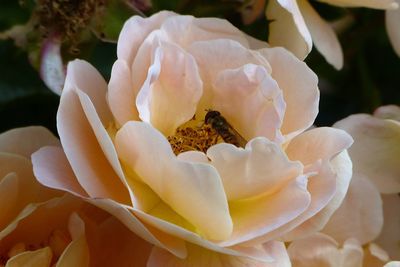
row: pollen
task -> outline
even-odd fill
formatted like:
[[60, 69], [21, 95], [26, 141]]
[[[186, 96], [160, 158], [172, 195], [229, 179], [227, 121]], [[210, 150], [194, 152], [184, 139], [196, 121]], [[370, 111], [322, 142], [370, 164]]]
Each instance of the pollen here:
[[168, 140], [175, 154], [177, 155], [183, 152], [190, 151], [200, 151], [205, 153], [208, 148], [222, 141], [222, 139], [214, 129], [210, 125], [204, 124], [199, 127], [181, 127], [177, 129], [174, 135], [166, 137]]

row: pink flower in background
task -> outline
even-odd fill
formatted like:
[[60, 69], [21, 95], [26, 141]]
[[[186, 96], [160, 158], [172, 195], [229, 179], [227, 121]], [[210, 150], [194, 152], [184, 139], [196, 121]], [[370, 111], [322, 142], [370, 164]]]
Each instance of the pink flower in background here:
[[[161, 12], [148, 18], [133, 17], [125, 23], [118, 41], [117, 56], [108, 85], [97, 71], [86, 62], [78, 60], [70, 62], [57, 116], [57, 124], [62, 147], [44, 147], [33, 155], [34, 171], [40, 182], [50, 187], [64, 190], [84, 198], [114, 215], [132, 231], [155, 246], [149, 259], [149, 266], [188, 265], [203, 261], [236, 266], [250, 265], [256, 266], [290, 266], [284, 244], [276, 239], [293, 240], [322, 229], [345, 196], [351, 176], [351, 162], [345, 150], [353, 143], [351, 137], [342, 130], [325, 127], [304, 131], [312, 125], [317, 114], [319, 95], [316, 76], [304, 63], [282, 48], [267, 48], [267, 44], [245, 35], [225, 20], [178, 15], [171, 12]], [[218, 111], [227, 122], [222, 125], [229, 128], [228, 133], [204, 122], [210, 110]]]

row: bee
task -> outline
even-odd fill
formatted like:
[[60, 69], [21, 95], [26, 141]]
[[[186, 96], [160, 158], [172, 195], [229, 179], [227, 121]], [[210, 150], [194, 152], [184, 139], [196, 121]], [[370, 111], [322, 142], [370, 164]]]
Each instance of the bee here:
[[207, 112], [205, 116], [205, 124], [210, 125], [226, 143], [229, 143], [239, 147], [243, 147], [246, 145], [247, 141], [233, 128], [221, 114], [220, 112], [213, 110], [207, 110]]

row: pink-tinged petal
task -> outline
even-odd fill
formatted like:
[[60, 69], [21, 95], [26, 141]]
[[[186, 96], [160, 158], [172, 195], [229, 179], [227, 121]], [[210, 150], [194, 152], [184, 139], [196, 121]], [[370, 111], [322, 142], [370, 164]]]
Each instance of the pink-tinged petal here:
[[0, 186], [2, 193], [0, 205], [1, 212], [0, 219], [0, 229], [8, 224], [24, 207], [30, 203], [41, 202], [60, 195], [60, 193], [44, 187], [37, 182], [32, 172], [32, 166], [29, 160], [21, 156], [4, 153], [0, 153]]
[[394, 105], [385, 105], [387, 106], [382, 106], [375, 110], [373, 115], [378, 118], [385, 119], [390, 119], [398, 121], [400, 121], [400, 106]]
[[155, 51], [153, 56], [154, 60], [148, 71], [147, 78], [139, 92], [136, 99], [136, 104], [142, 121], [151, 123], [153, 126], [166, 135], [171, 135], [175, 133], [176, 128], [192, 118], [196, 110], [197, 104], [202, 94], [202, 83], [197, 65], [193, 57], [179, 47], [171, 43], [161, 42], [159, 47]]
[[31, 154], [40, 148], [47, 145], [52, 146], [59, 146], [60, 144], [59, 140], [48, 130], [46, 128], [38, 126], [29, 126], [31, 127], [18, 128], [10, 130], [1, 134], [0, 137], [0, 152], [4, 152], [8, 153], [17, 154], [25, 157], [30, 158]]
[[293, 267], [319, 267], [323, 266], [330, 267], [342, 266], [351, 267], [361, 267], [363, 263], [363, 251], [360, 244], [356, 240], [352, 239], [346, 240], [341, 249], [339, 245], [332, 237], [319, 233], [317, 233], [307, 238], [301, 239], [292, 242], [289, 246], [288, 251]]
[[349, 238], [356, 238], [362, 245], [374, 239], [379, 235], [383, 225], [383, 219], [382, 200], [378, 191], [374, 185], [369, 180], [358, 173], [354, 173], [346, 196], [341, 205], [332, 216], [322, 231], [323, 232], [335, 238], [339, 242], [343, 242]]
[[163, 22], [169, 17], [176, 16], [177, 14], [173, 12], [167, 11], [162, 11], [151, 16], [147, 18], [143, 18], [139, 16], [134, 16], [125, 22], [118, 39], [117, 53], [118, 59], [121, 59], [127, 62], [128, 66], [132, 63], [135, 57], [140, 46], [143, 42], [146, 37], [154, 30], [160, 27]]
[[[391, 43], [396, 54], [400, 57], [400, 31], [398, 26], [400, 21], [400, 10], [399, 8], [396, 10], [387, 10], [385, 14], [385, 19], [387, 32]], [[397, 2], [398, 6], [400, 3], [398, 0]]]
[[400, 259], [400, 196], [397, 194], [392, 194], [390, 195], [382, 195], [383, 205], [384, 221], [384, 225], [380, 234], [378, 238], [374, 241], [382, 247], [386, 251], [387, 251], [392, 259]]
[[314, 44], [317, 50], [323, 55], [327, 62], [334, 66], [339, 71], [343, 66], [343, 52], [341, 46], [337, 37], [331, 25], [322, 18], [319, 15], [316, 11], [307, 0], [299, 0], [299, 7], [304, 17], [305, 22], [309, 30]]
[[164, 136], [148, 124], [140, 122], [127, 122], [118, 132], [116, 136], [116, 147], [121, 160], [126, 163], [128, 167], [135, 171], [143, 182], [150, 186], [153, 191], [175, 211], [195, 226], [203, 234], [210, 239], [221, 240], [225, 239], [230, 236], [232, 229], [232, 222], [229, 214], [228, 205], [221, 180], [215, 168], [208, 164], [200, 163], [193, 163], [178, 160], [173, 153], [170, 145]]
[[235, 41], [226, 39], [218, 39], [216, 40], [194, 42], [188, 49], [189, 53], [194, 56], [199, 68], [201, 77], [204, 85], [202, 98], [198, 107], [198, 113], [196, 117], [203, 119], [205, 114], [205, 110], [212, 107], [212, 93], [213, 91], [212, 86], [215, 82], [220, 71], [226, 69], [236, 69], [248, 64], [260, 65], [266, 69], [269, 74], [271, 72], [271, 68], [267, 60], [261, 55], [258, 52], [250, 50]]
[[[278, 141], [282, 141], [280, 130], [286, 106], [283, 97], [282, 92], [276, 82], [263, 67], [251, 64], [247, 64], [240, 68], [223, 70], [218, 75], [213, 87], [213, 109], [218, 110], [241, 135], [247, 140], [249, 140], [257, 136], [264, 136], [271, 140]], [[236, 112], [241, 109], [243, 112]]]
[[[123, 206], [116, 202], [109, 199], [87, 199], [88, 202], [106, 211], [115, 217], [131, 231], [146, 241], [157, 246], [167, 250], [168, 251], [178, 257], [183, 258], [185, 257], [187, 253], [185, 243], [181, 238], [176, 238], [168, 233], [157, 227], [152, 227], [148, 224], [144, 224], [139, 216], [135, 216], [138, 214], [133, 214], [128, 210], [126, 206]], [[129, 207], [131, 210], [135, 210], [135, 208]], [[151, 215], [147, 215], [151, 217]]]
[[127, 228], [114, 217], [111, 217], [106, 220], [96, 227], [88, 227], [86, 234], [90, 252], [91, 257], [90, 262], [92, 266], [124, 266], [139, 267], [146, 266], [147, 260], [150, 254], [153, 245], [142, 239], [136, 235]]
[[189, 266], [208, 267], [208, 266], [217, 267], [287, 267], [291, 266], [284, 244], [279, 242], [271, 242], [260, 248], [273, 257], [274, 257], [274, 261], [270, 263], [262, 262], [247, 258], [223, 254], [194, 245], [188, 245], [188, 256], [184, 259], [178, 258], [164, 250], [157, 247], [154, 247], [151, 253], [147, 267], [154, 267], [162, 266], [171, 267], [182, 267]]
[[320, 2], [324, 2], [335, 6], [348, 7], [362, 7], [378, 9], [395, 9], [399, 6], [398, 5], [395, 0], [319, 0]]
[[[221, 246], [230, 246], [249, 241], [253, 244], [260, 243], [270, 240], [267, 236], [275, 233], [273, 231], [280, 232], [279, 237], [283, 232], [280, 228], [286, 225], [306, 211], [309, 206], [311, 201], [311, 197], [307, 190], [307, 176], [300, 176], [288, 182], [286, 186], [272, 194], [262, 196], [255, 198], [237, 201], [230, 201], [230, 210], [234, 226], [232, 236], [227, 240], [220, 243]], [[260, 240], [255, 241], [256, 237]]]
[[[94, 130], [89, 122], [81, 103], [79, 97], [75, 91], [71, 90], [64, 90], [60, 100], [60, 104], [57, 116], [57, 127], [64, 150], [70, 164], [79, 183], [84, 189], [90, 197], [95, 197], [112, 198], [123, 203], [129, 203], [129, 196], [120, 179], [115, 172], [104, 154], [103, 150], [96, 137]], [[106, 130], [99, 127], [96, 132], [100, 131], [99, 137]], [[107, 140], [102, 139], [101, 142], [107, 142]]]
[[350, 135], [345, 132], [345, 131], [328, 127], [319, 127], [307, 131], [293, 138], [287, 147], [286, 152], [288, 156], [291, 160], [298, 160], [305, 165], [313, 164], [319, 160], [329, 160], [344, 150], [350, 147], [353, 141]]
[[210, 160], [212, 165], [217, 169], [221, 177], [227, 197], [229, 201], [249, 198], [272, 193], [284, 187], [287, 182], [302, 174], [303, 168], [302, 163], [290, 161], [280, 147], [262, 136], [251, 140], [246, 146], [244, 150], [233, 145], [226, 143], [217, 144], [208, 149], [207, 155]]
[[[297, 220], [303, 223], [287, 234], [285, 234], [285, 240], [293, 240], [310, 234], [320, 230], [324, 227], [332, 215], [341, 204], [346, 195], [352, 176], [352, 163], [347, 151], [343, 151], [330, 161], [329, 165], [324, 165], [325, 169], [316, 176], [309, 178], [308, 189], [312, 197], [312, 201], [309, 209], [300, 216]], [[331, 170], [325, 168], [327, 167]]]
[[[286, 110], [282, 128], [281, 130], [283, 134], [290, 138], [310, 127], [313, 123], [318, 113], [319, 94], [318, 83], [318, 78], [306, 64], [295, 57], [283, 48], [271, 48], [269, 49], [263, 49], [258, 51], [268, 60], [272, 67], [272, 71], [271, 75], [276, 81], [283, 93], [284, 99], [286, 103]], [[288, 71], [288, 66], [291, 66], [290, 71]]]
[[45, 247], [34, 251], [27, 251], [19, 254], [11, 258], [7, 261], [7, 267], [17, 267], [22, 266], [37, 267], [50, 266], [51, 264], [52, 256], [52, 252], [50, 248], [49, 247]]
[[88, 195], [82, 187], [77, 180], [65, 155], [61, 147], [44, 147], [39, 150], [32, 155], [33, 172], [38, 181], [45, 186], [52, 188], [62, 190], [83, 197], [88, 197]]
[[108, 103], [116, 121], [121, 126], [128, 121], [133, 120], [139, 120], [138, 114], [135, 103], [136, 97], [137, 92], [133, 91], [132, 84], [131, 72], [130, 68], [125, 61], [118, 59], [114, 64], [112, 68], [111, 77], [108, 86]]
[[167, 36], [169, 40], [175, 43], [184, 49], [188, 48], [190, 44], [199, 41], [206, 41], [220, 39], [228, 39], [236, 41], [247, 48], [249, 45], [245, 34], [225, 19], [213, 18], [196, 18], [192, 16], [174, 16], [176, 17], [171, 17], [165, 20], [160, 29]]
[[67, 69], [67, 76], [65, 81], [64, 90], [70, 90], [79, 89], [89, 96], [102, 123], [106, 128], [114, 120], [110, 111], [106, 100], [107, 84], [104, 79], [98, 71], [89, 63], [83, 60], [76, 60], [69, 62]]
[[282, 46], [290, 51], [300, 59], [303, 60], [312, 49], [312, 41], [310, 33], [306, 25], [296, 0], [272, 0], [267, 4], [266, 15], [271, 21], [269, 28], [269, 34], [268, 41], [271, 46]]
[[62, 90], [64, 83], [66, 74], [62, 59], [61, 52], [61, 39], [53, 36], [46, 39], [42, 45], [41, 55], [40, 62], [40, 75], [42, 79], [48, 88], [52, 90], [55, 94], [61, 95]]
[[400, 155], [400, 122], [389, 120], [383, 120], [364, 114], [356, 114], [348, 117], [336, 123], [333, 126], [344, 130], [351, 134], [354, 139], [354, 143], [349, 150], [353, 163], [353, 171], [365, 175], [377, 187], [381, 193], [395, 193], [400, 192], [400, 165], [398, 160]]

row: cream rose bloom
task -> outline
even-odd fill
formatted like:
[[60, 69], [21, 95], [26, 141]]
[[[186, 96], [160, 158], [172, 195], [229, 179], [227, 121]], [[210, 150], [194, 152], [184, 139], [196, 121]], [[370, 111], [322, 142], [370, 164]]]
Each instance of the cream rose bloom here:
[[[316, 49], [324, 56], [327, 61], [337, 69], [341, 69], [343, 65], [343, 54], [341, 46], [332, 26], [322, 18], [307, 0], [270, 0], [266, 10], [266, 15], [268, 19], [273, 20], [269, 28], [270, 33], [268, 38], [269, 42], [272, 46], [282, 46], [288, 49], [301, 59], [305, 58], [311, 50], [314, 43]], [[399, 4], [398, 0], [318, 0], [321, 2], [340, 7], [362, 7], [387, 10], [386, 19], [387, 29], [394, 48], [399, 55], [400, 45], [400, 31], [398, 26], [400, 22], [400, 17]], [[255, 6], [262, 6], [258, 2]], [[248, 16], [253, 18], [252, 12]], [[265, 0], [260, 1], [265, 3]]]
[[[351, 267], [362, 266], [366, 267], [395, 266], [400, 266], [400, 198], [400, 169], [399, 165], [400, 149], [400, 107], [392, 105], [380, 107], [373, 116], [365, 114], [358, 114], [350, 116], [338, 122], [334, 126], [348, 131], [354, 139], [354, 145], [348, 150], [353, 162], [353, 175], [348, 192], [340, 207], [334, 213], [322, 231], [324, 233], [317, 233], [300, 240], [296, 240], [289, 245], [288, 252], [294, 267], [331, 266], [346, 266]], [[389, 262], [391, 258], [398, 262]]]
[[[149, 266], [160, 266], [160, 262], [185, 266], [201, 261], [232, 266], [254, 265], [254, 260], [260, 261], [259, 266], [290, 266], [284, 244], [275, 240], [280, 239], [291, 240], [321, 229], [344, 198], [351, 176], [351, 162], [346, 151], [353, 141], [342, 129], [318, 128], [306, 131], [313, 123], [318, 111], [319, 94], [316, 76], [308, 67], [289, 52], [281, 48], [267, 48], [267, 44], [245, 35], [225, 20], [178, 15], [171, 12], [162, 12], [147, 18], [133, 17], [125, 23], [118, 41], [117, 56], [108, 85], [97, 71], [86, 62], [79, 60], [70, 62], [57, 116], [57, 125], [63, 149], [54, 147], [44, 147], [33, 155], [34, 172], [40, 182], [47, 186], [71, 192], [110, 212], [135, 233], [155, 245], [149, 260]], [[244, 147], [238, 147], [218, 136], [216, 130], [205, 123], [205, 116], [209, 110], [218, 111], [238, 134], [248, 142]]]
[[81, 199], [64, 192], [47, 188], [38, 183], [33, 174], [30, 159], [31, 154], [42, 146], [60, 147], [59, 141], [47, 130], [41, 127], [27, 127], [13, 130], [0, 134], [0, 266], [15, 267], [21, 266], [44, 267], [51, 266], [64, 267], [75, 266], [79, 267], [90, 266], [144, 266], [150, 254], [151, 245], [139, 238], [108, 213], [85, 202]]

